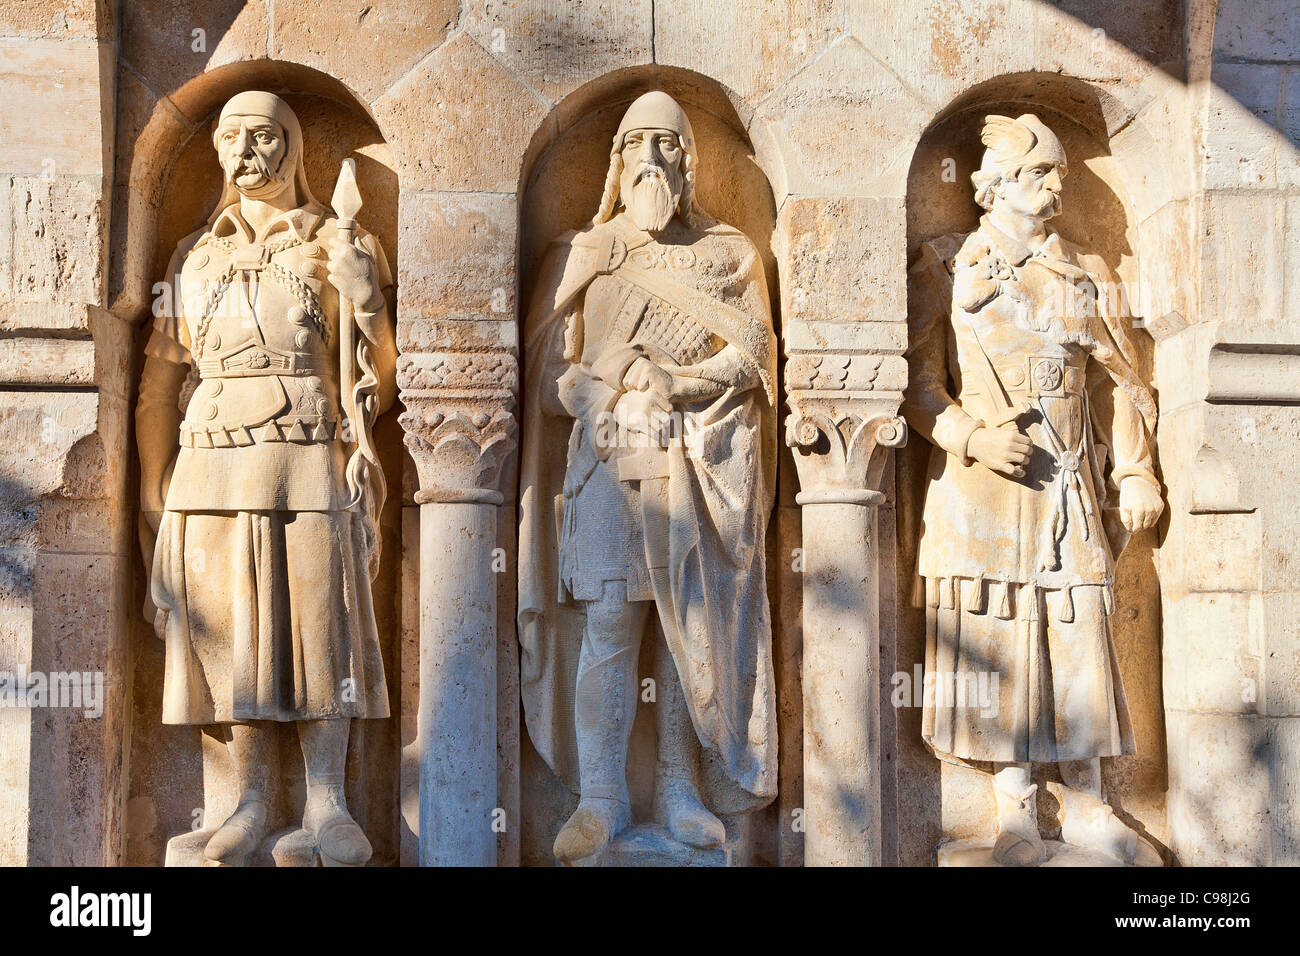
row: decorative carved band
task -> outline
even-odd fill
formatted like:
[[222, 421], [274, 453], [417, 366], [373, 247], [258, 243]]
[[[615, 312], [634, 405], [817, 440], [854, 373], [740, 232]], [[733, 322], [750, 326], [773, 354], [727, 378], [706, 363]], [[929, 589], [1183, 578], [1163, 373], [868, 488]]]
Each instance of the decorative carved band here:
[[398, 419], [405, 432], [405, 442], [415, 462], [420, 486], [414, 497], [417, 503], [463, 503], [500, 504], [504, 498], [498, 487], [502, 466], [515, 445], [517, 425], [514, 412], [519, 379], [517, 358], [508, 351], [474, 352], [405, 353], [399, 359], [397, 373], [405, 411]]

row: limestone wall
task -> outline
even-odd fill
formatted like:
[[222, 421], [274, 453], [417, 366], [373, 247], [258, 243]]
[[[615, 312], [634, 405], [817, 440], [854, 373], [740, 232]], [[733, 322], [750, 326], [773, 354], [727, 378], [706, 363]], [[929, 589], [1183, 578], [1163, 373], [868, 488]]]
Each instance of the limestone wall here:
[[[434, 633], [420, 594], [437, 562], [456, 563], [454, 546], [422, 537], [420, 510], [498, 490], [495, 533], [509, 570], [493, 579], [495, 724], [457, 754], [496, 743], [493, 802], [508, 824], [480, 841], [501, 865], [547, 864], [554, 832], [575, 801], [539, 760], [522, 728], [514, 605], [516, 461], [509, 440], [518, 414], [520, 318], [545, 243], [594, 214], [617, 116], [642, 91], [665, 88], [690, 112], [701, 147], [703, 205], [743, 230], [763, 254], [783, 358], [783, 415], [841, 425], [892, 420], [907, 383], [907, 261], [922, 240], [975, 224], [969, 184], [984, 113], [1036, 111], [1059, 134], [1072, 160], [1061, 233], [1099, 252], [1130, 290], [1139, 320], [1133, 334], [1161, 408], [1158, 464], [1170, 506], [1157, 529], [1137, 536], [1120, 560], [1116, 641], [1134, 718], [1139, 753], [1108, 763], [1106, 780], [1118, 812], [1181, 863], [1285, 864], [1300, 856], [1296, 513], [1287, 496], [1296, 464], [1300, 288], [1300, 13], [1288, 1], [798, 0], [519, 1], [361, 0], [3, 0], [0, 4], [0, 549], [0, 671], [78, 669], [104, 674], [104, 715], [91, 721], [65, 710], [0, 709], [0, 863], [161, 864], [166, 839], [232, 807], [203, 804], [225, 771], [191, 729], [160, 726], [162, 650], [142, 616], [145, 573], [136, 543], [138, 478], [131, 417], [154, 291], [176, 242], [201, 224], [219, 188], [210, 123], [230, 94], [260, 88], [284, 94], [303, 120], [312, 190], [327, 199], [343, 158], [356, 158], [365, 226], [380, 237], [395, 271], [401, 405], [379, 427], [390, 494], [376, 602], [395, 717], [355, 731], [348, 792], [383, 864], [419, 860], [421, 643]], [[843, 858], [931, 866], [938, 843], [989, 829], [993, 799], [974, 771], [940, 765], [919, 741], [919, 710], [890, 706], [891, 677], [919, 661], [924, 623], [909, 605], [926, 444], [875, 437], [860, 469], [783, 454], [768, 548], [780, 725], [780, 795], [744, 838], [749, 862], [798, 866], [806, 859], [802, 810], [828, 787], [876, 779], [881, 809], [870, 819], [878, 850]], [[852, 484], [886, 493], [861, 548], [879, 568], [871, 627], [880, 662], [847, 677], [877, 687], [879, 739], [845, 780], [829, 780], [803, 722], [826, 720], [824, 656], [804, 662], [803, 634], [824, 634], [804, 606], [800, 490]], [[852, 373], [849, 389], [816, 372], [836, 361]]]

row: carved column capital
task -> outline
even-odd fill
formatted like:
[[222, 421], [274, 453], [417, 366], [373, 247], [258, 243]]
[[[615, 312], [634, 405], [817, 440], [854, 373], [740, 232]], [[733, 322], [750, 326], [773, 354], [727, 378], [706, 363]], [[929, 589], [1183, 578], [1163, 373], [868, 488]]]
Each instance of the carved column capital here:
[[519, 377], [517, 359], [511, 351], [408, 353], [399, 358], [397, 375], [405, 410], [399, 420], [405, 432], [405, 443], [415, 462], [419, 480], [416, 502], [500, 504], [504, 498], [498, 486], [503, 463], [515, 446], [517, 426], [514, 414]]
[[[786, 421], [785, 440], [792, 450], [802, 489], [795, 498], [800, 505], [830, 503], [880, 504], [885, 498], [880, 488], [889, 450], [903, 446], [907, 438], [907, 425], [897, 413], [899, 401], [890, 395], [866, 396], [825, 389], [791, 389], [789, 401], [791, 412]], [[830, 363], [852, 375], [854, 363], [873, 357], [825, 356], [822, 364]], [[798, 356], [790, 360], [806, 359], [812, 356]]]

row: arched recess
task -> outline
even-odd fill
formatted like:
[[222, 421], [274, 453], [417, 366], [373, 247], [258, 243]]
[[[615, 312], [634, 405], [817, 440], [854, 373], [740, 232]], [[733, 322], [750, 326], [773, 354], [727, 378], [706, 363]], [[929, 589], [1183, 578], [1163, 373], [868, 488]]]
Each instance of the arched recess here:
[[[676, 98], [689, 115], [700, 153], [697, 180], [698, 199], [708, 214], [739, 229], [755, 244], [764, 262], [774, 325], [779, 337], [781, 328], [777, 282], [780, 269], [773, 237], [779, 205], [785, 198], [784, 174], [765, 127], [752, 121], [752, 111], [740, 96], [709, 77], [683, 69], [646, 64], [606, 74], [572, 92], [548, 115], [535, 134], [523, 158], [519, 180], [519, 243], [518, 262], [520, 317], [526, 316], [540, 261], [552, 240], [567, 230], [585, 227], [597, 210], [609, 167], [610, 144], [623, 114], [634, 99], [649, 90], [660, 89]], [[783, 623], [790, 618], [782, 604], [784, 594], [799, 587], [778, 581], [790, 562], [777, 559], [778, 520], [774, 510], [768, 528], [768, 594], [771, 605], [781, 740], [782, 798], [748, 820], [743, 851], [755, 862], [774, 862], [782, 852], [778, 814], [789, 779], [785, 768], [800, 768], [798, 689], [793, 689], [795, 705], [784, 703], [792, 689], [783, 685]], [[552, 773], [528, 741], [521, 717], [518, 780], [522, 826], [520, 861], [525, 865], [553, 865], [551, 846], [560, 827], [578, 801]], [[652, 794], [654, 749], [653, 715], [642, 705], [637, 717], [629, 759], [634, 818], [647, 818]], [[641, 674], [652, 674], [653, 627], [642, 642]], [[793, 485], [795, 478], [789, 460], [781, 461], [778, 487]], [[502, 633], [515, 633], [513, 616], [507, 619], [503, 601]], [[518, 486], [513, 462], [502, 486]]]
[[[220, 195], [221, 173], [210, 138], [216, 115], [230, 96], [248, 89], [265, 89], [282, 96], [296, 112], [304, 132], [306, 169], [313, 195], [328, 206], [343, 158], [354, 159], [364, 205], [357, 219], [380, 239], [396, 278], [399, 182], [390, 148], [369, 110], [340, 81], [300, 64], [246, 60], [195, 77], [157, 104], [148, 122], [119, 155], [118, 181], [129, 185], [118, 191], [112, 273], [113, 313], [136, 325], [133, 382], [137, 384], [156, 297], [164, 295], [167, 264], [178, 242], [203, 225]], [[163, 649], [141, 613], [148, 576], [140, 557], [134, 559], [132, 596], [126, 609], [132, 676], [132, 701], [123, 786], [127, 798], [126, 863], [161, 865], [167, 839], [194, 827], [198, 810], [208, 822], [224, 819], [235, 807], [223, 750], [193, 728], [161, 725]], [[348, 768], [349, 803], [374, 844], [376, 865], [397, 863], [399, 838], [399, 736], [396, 716], [382, 721], [354, 721]], [[381, 418], [376, 433], [390, 492], [382, 515], [383, 555], [375, 589], [375, 604], [393, 715], [400, 714], [403, 680], [400, 672], [402, 517], [407, 462], [396, 406]], [[302, 797], [301, 756], [293, 733], [282, 735], [279, 763], [286, 784], [280, 813], [286, 825], [295, 825]], [[131, 475], [124, 519], [132, 529], [137, 523], [139, 470], [133, 441], [128, 447]], [[184, 116], [204, 116], [192, 123]]]
[[[1063, 212], [1050, 224], [1066, 238], [1101, 256], [1123, 284], [1133, 315], [1158, 321], [1171, 298], [1170, 289], [1151, 287], [1162, 266], [1155, 262], [1171, 245], [1186, 242], [1187, 211], [1180, 199], [1190, 188], [1170, 151], [1153, 150], [1139, 115], [1116, 120], [1122, 105], [1100, 86], [1064, 74], [1022, 73], [1000, 76], [969, 89], [939, 111], [916, 143], [907, 181], [907, 243], [909, 264], [923, 241], [948, 233], [972, 231], [982, 211], [974, 202], [970, 177], [984, 153], [979, 135], [984, 115], [1035, 113], [1061, 137], [1071, 167], [1063, 188]], [[1120, 817], [1163, 844], [1169, 838], [1165, 803], [1166, 755], [1161, 689], [1160, 590], [1153, 553], [1157, 531], [1136, 536], [1125, 549], [1116, 569], [1117, 614], [1111, 620], [1133, 720], [1137, 754], [1104, 762], [1105, 784]], [[937, 761], [921, 742], [920, 707], [898, 708], [881, 706], [883, 745], [897, 753], [897, 771], [883, 783], [884, 817], [898, 821], [892, 849], [886, 836], [885, 862], [929, 866], [939, 841], [993, 833], [996, 817], [987, 775]], [[916, 673], [924, 662], [924, 612], [910, 605], [926, 472], [931, 446], [917, 435], [895, 458], [897, 548], [895, 641], [883, 641], [882, 673]], [[1155, 343], [1142, 320], [1129, 331], [1139, 356], [1140, 373], [1150, 385]], [[1054, 826], [1052, 799], [1040, 800], [1040, 821], [1046, 832]]]

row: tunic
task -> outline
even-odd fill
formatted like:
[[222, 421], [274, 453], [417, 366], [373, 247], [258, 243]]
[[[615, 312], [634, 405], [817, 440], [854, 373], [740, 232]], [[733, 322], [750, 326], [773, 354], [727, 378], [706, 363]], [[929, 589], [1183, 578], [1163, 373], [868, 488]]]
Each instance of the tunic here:
[[[942, 754], [987, 761], [1059, 761], [1132, 752], [1131, 730], [1110, 632], [1114, 556], [1101, 520], [1109, 486], [1133, 475], [1158, 489], [1148, 443], [1155, 408], [1127, 359], [1121, 321], [1107, 321], [1116, 288], [1096, 261], [1084, 269], [1077, 251], [1053, 234], [1033, 253], [983, 219], [979, 229], [965, 237], [944, 237], [924, 245], [911, 274], [917, 304], [909, 355], [911, 378], [904, 410], [910, 425], [935, 445], [928, 474], [917, 570], [927, 612], [926, 690], [922, 734]], [[1033, 446], [1023, 478], [1008, 478], [971, 459], [966, 446], [977, 426], [998, 427], [1012, 420]]]
[[[180, 282], [175, 308], [157, 316], [146, 354], [191, 368], [192, 391], [182, 398], [184, 417], [155, 550], [151, 584], [154, 603], [167, 613], [163, 722], [201, 724], [251, 720], [301, 720], [340, 717], [384, 717], [389, 714], [360, 514], [348, 510], [338, 359], [338, 294], [327, 278], [327, 242], [338, 233], [336, 221], [315, 203], [280, 215], [257, 236], [232, 204], [191, 244], [182, 244], [168, 272]], [[374, 263], [381, 287], [391, 283], [382, 249], [372, 236], [362, 235], [359, 243]]]

